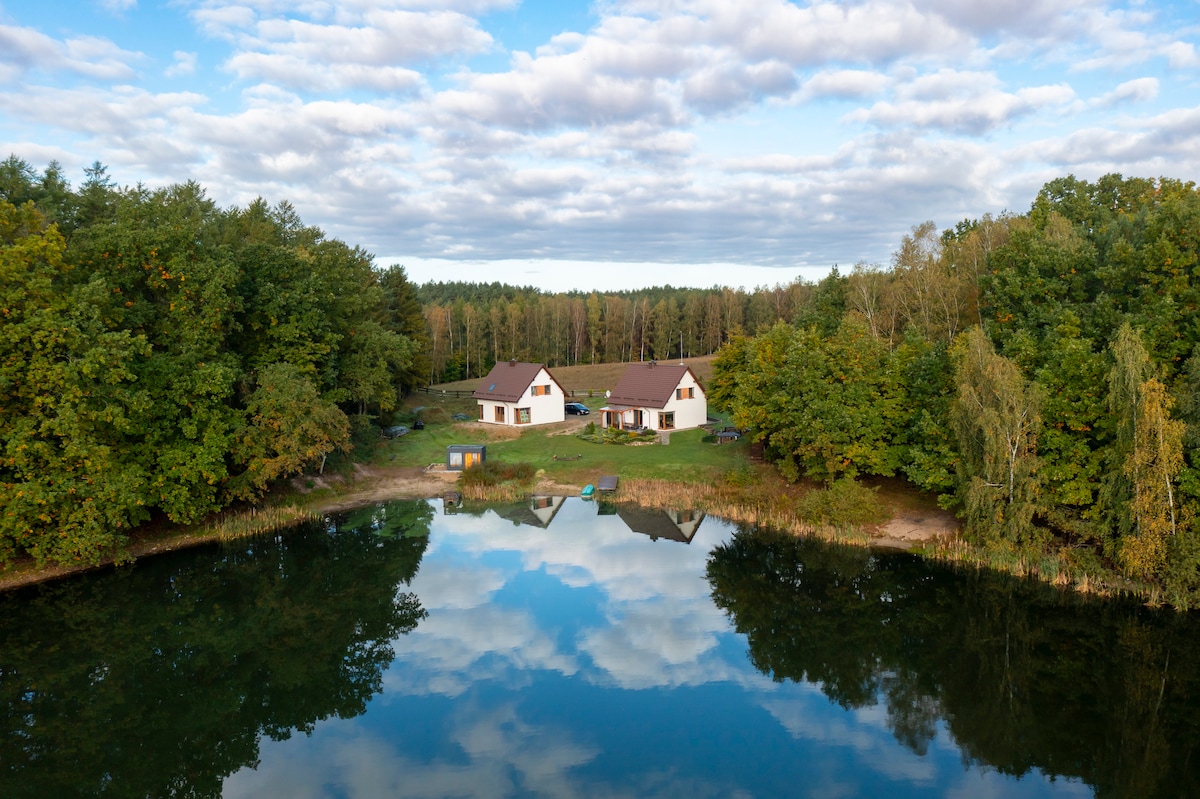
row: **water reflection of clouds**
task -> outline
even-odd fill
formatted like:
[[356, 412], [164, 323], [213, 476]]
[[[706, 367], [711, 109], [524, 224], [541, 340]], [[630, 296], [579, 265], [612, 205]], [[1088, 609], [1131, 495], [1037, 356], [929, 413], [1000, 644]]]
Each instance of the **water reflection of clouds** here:
[[[226, 780], [225, 797], [324, 799], [330, 797], [556, 796], [750, 797], [744, 786], [707, 783], [670, 756], [630, 768], [613, 758], [627, 737], [626, 712], [636, 727], [643, 698], [687, 718], [689, 697], [670, 692], [622, 695], [612, 689], [690, 688], [698, 698], [732, 701], [763, 709], [764, 715], [729, 717], [750, 743], [742, 754], [775, 737], [796, 748], [775, 750], [801, 759], [783, 768], [804, 770], [797, 796], [865, 796], [888, 784], [918, 796], [940, 784], [946, 796], [985, 796], [1050, 795], [1042, 782], [1033, 786], [964, 765], [948, 733], [940, 726], [927, 755], [919, 758], [894, 740], [884, 702], [846, 712], [830, 703], [817, 684], [775, 683], [749, 663], [744, 640], [712, 601], [704, 575], [709, 549], [733, 532], [720, 521], [709, 518], [691, 545], [632, 534], [616, 516], [594, 516], [594, 506], [569, 500], [547, 529], [467, 516], [437, 516], [423, 565], [410, 585], [429, 614], [414, 631], [393, 641], [397, 659], [384, 675], [384, 692], [372, 705], [395, 705], [402, 719], [421, 717], [412, 729], [395, 720], [327, 720], [312, 736], [264, 744], [258, 769], [241, 771]], [[618, 705], [593, 726], [571, 726], [574, 698], [588, 706]], [[720, 739], [724, 717], [705, 711], [706, 735]], [[731, 770], [732, 779], [755, 784], [754, 777]], [[730, 778], [716, 767], [703, 774], [717, 780]], [[830, 749], [853, 753], [848, 759], [828, 756]]]
[[458, 749], [456, 756], [426, 762], [410, 756], [393, 742], [359, 729], [352, 721], [330, 721], [311, 737], [294, 739], [266, 749], [256, 770], [242, 769], [224, 782], [224, 799], [323, 799], [327, 797], [423, 799], [446, 797], [476, 797], [490, 799], [520, 795], [565, 797], [598, 795], [584, 788], [572, 771], [594, 759], [600, 750], [574, 742], [565, 730], [530, 725], [520, 718], [512, 704], [484, 709], [466, 708], [457, 713], [449, 736]]
[[[479, 679], [520, 680], [523, 668], [543, 668], [569, 675], [582, 668], [588, 681], [634, 688], [704, 684], [717, 681], [771, 685], [740, 657], [730, 665], [719, 652], [719, 636], [732, 635], [727, 617], [709, 601], [709, 585], [703, 577], [709, 546], [650, 539], [631, 532], [618, 516], [597, 516], [593, 505], [575, 500], [565, 503], [548, 529], [459, 515], [436, 517], [429, 550], [438, 552], [438, 559], [429, 558], [411, 585], [430, 615], [416, 630], [397, 643], [398, 659], [407, 673], [402, 687], [385, 678], [389, 690], [456, 695]], [[573, 641], [557, 642], [523, 609], [496, 607], [496, 596], [508, 582], [525, 572], [540, 572], [556, 580], [563, 589], [585, 589], [600, 598], [590, 621], [579, 620], [570, 631]], [[729, 534], [728, 527], [709, 519], [703, 530], [719, 539]], [[505, 553], [519, 559], [519, 566], [497, 566]], [[577, 652], [562, 652], [558, 647], [573, 644]], [[413, 681], [414, 667], [428, 678]]]
[[549, 670], [570, 676], [578, 670], [574, 658], [559, 652], [556, 643], [539, 626], [530, 614], [523, 611], [483, 605], [469, 610], [435, 608], [415, 632], [396, 642], [397, 663], [404, 666], [402, 678], [395, 665], [383, 676], [386, 693], [414, 694], [429, 693], [455, 697], [480, 680], [493, 680], [512, 686], [513, 679], [528, 680], [525, 669]]
[[856, 709], [849, 714], [832, 710], [817, 686], [806, 684], [798, 687], [803, 699], [766, 699], [761, 705], [795, 738], [826, 745], [840, 746], [854, 749], [869, 768], [890, 778], [921, 785], [932, 784], [938, 772], [931, 758], [917, 758], [896, 743], [887, 724], [886, 711], [877, 705]]

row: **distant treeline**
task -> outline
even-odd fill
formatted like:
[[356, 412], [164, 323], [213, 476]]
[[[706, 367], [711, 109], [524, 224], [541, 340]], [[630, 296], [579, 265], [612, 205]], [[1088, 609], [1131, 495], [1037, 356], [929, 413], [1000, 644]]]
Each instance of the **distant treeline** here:
[[968, 538], [989, 548], [1027, 556], [1058, 552], [1075, 570], [1128, 574], [1176, 605], [1193, 606], [1200, 597], [1200, 209], [1200, 195], [1191, 183], [1109, 176], [1092, 183], [1069, 177], [1046, 183], [1027, 214], [967, 221], [939, 234], [931, 222], [913, 228], [887, 270], [859, 267], [848, 275], [831, 275], [816, 287], [806, 312], [753, 337], [737, 337], [723, 349], [715, 364], [710, 398], [757, 438], [785, 475], [832, 481], [864, 475], [903, 475], [959, 512]]
[[193, 523], [237, 500], [255, 499], [274, 481], [309, 467], [321, 468], [330, 452], [349, 450], [357, 432], [367, 435], [371, 428], [365, 414], [389, 411], [406, 388], [425, 379], [423, 317], [403, 269], [377, 270], [368, 254], [303, 224], [289, 204], [255, 201], [244, 208], [218, 209], [193, 182], [156, 190], [116, 187], [98, 162], [74, 190], [54, 163], [40, 173], [14, 156], [0, 164], [0, 521], [0, 565], [25, 552], [42, 562], [92, 562], [119, 547], [130, 528], [158, 516], [179, 523]]
[[495, 362], [513, 358], [555, 366], [704, 356], [715, 352], [734, 335], [764, 328], [782, 319], [790, 321], [807, 312], [815, 287], [799, 281], [748, 292], [720, 287], [701, 289], [658, 287], [638, 291], [549, 293], [531, 287], [453, 282], [423, 284], [418, 291], [426, 321], [426, 334], [430, 343], [429, 382], [438, 383], [484, 376]]

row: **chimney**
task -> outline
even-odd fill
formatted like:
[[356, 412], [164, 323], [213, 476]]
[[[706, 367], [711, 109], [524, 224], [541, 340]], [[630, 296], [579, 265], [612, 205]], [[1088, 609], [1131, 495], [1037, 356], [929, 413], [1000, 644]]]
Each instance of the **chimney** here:
[[656, 366], [656, 361], [652, 359], [649, 363], [648, 368], [652, 369]]
[[509, 365], [511, 367], [515, 367], [517, 364], [517, 362], [515, 358], [510, 360]]

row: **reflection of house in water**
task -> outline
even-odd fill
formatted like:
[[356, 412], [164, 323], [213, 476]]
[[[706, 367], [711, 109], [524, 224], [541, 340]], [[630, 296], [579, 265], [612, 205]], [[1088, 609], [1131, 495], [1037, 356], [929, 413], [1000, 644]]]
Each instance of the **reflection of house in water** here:
[[640, 508], [623, 506], [618, 508], [617, 514], [632, 531], [646, 535], [655, 540], [662, 538], [690, 544], [704, 517], [704, 513], [696, 510], [675, 511], [649, 510]]
[[527, 501], [504, 505], [494, 506], [494, 510], [499, 516], [512, 522], [517, 525], [523, 524], [541, 528], [548, 528], [551, 522], [564, 502], [564, 497], [558, 496], [542, 496], [534, 495]]

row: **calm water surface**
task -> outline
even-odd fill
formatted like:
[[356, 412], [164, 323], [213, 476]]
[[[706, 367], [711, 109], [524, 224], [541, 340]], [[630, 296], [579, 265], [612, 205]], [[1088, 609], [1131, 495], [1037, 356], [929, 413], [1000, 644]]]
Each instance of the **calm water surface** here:
[[1065, 595], [1025, 581], [932, 568], [908, 556], [875, 554], [735, 528], [716, 519], [615, 510], [571, 499], [445, 515], [440, 503], [388, 502], [282, 538], [163, 556], [126, 569], [0, 597], [0, 797], [926, 797], [1200, 797], [1200, 626], [1190, 617]]

